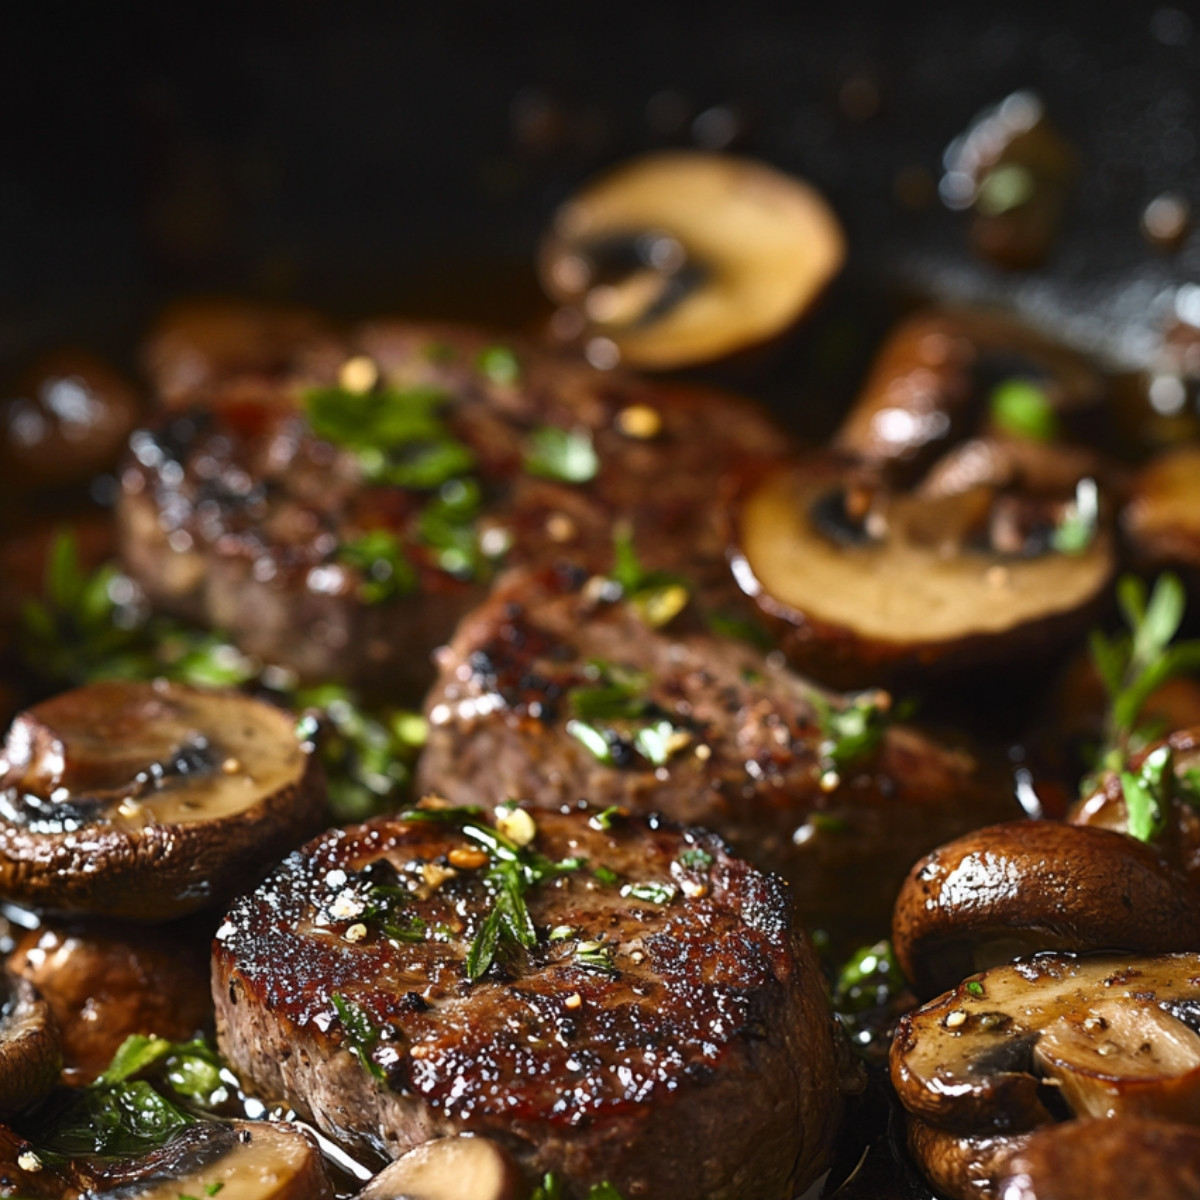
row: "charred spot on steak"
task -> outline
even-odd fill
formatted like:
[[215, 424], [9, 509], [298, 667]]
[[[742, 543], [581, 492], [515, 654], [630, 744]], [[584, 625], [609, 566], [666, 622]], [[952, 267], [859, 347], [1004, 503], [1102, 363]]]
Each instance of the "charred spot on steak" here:
[[[506, 808], [488, 823], [477, 810], [423, 809], [328, 833], [288, 858], [258, 891], [235, 902], [214, 943], [214, 990], [220, 1048], [259, 1093], [283, 1100], [344, 1145], [393, 1157], [432, 1137], [464, 1132], [495, 1138], [533, 1179], [555, 1171], [582, 1194], [606, 1181], [626, 1195], [769, 1198], [802, 1190], [823, 1167], [840, 1103], [835, 1047], [819, 972], [781, 883], [738, 859], [713, 835], [611, 814], [601, 829], [592, 812]], [[697, 896], [673, 883], [673, 864], [701, 855], [707, 888]], [[696, 1128], [706, 1129], [705, 1151], [680, 1159], [675, 1149]]]

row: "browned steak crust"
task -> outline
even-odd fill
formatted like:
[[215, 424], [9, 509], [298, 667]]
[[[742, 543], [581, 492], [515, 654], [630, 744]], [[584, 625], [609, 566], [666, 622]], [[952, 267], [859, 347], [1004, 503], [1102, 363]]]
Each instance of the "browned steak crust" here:
[[[695, 603], [664, 629], [652, 629], [627, 602], [607, 600], [577, 573], [518, 571], [502, 581], [487, 602], [465, 619], [440, 659], [440, 678], [426, 701], [430, 738], [420, 764], [420, 786], [459, 803], [494, 803], [512, 795], [550, 806], [577, 796], [715, 829], [760, 866], [780, 872], [792, 885], [803, 919], [847, 939], [882, 937], [890, 925], [891, 904], [909, 868], [924, 852], [962, 832], [1018, 814], [1007, 789], [964, 750], [947, 747], [909, 726], [888, 726], [873, 750], [829, 773], [816, 700], [841, 701], [751, 644], [712, 633]], [[614, 713], [622, 702], [619, 680], [633, 681], [624, 691], [636, 716], [589, 719], [580, 704], [617, 679]], [[578, 718], [607, 737], [607, 762], [578, 723]], [[638, 739], [655, 726], [668, 733], [645, 749]]]
[[[214, 943], [214, 993], [221, 1050], [259, 1093], [286, 1100], [333, 1137], [353, 1147], [397, 1154], [431, 1136], [468, 1130], [503, 1142], [533, 1178], [553, 1170], [577, 1197], [606, 1179], [627, 1197], [768, 1198], [791, 1196], [821, 1171], [840, 1109], [833, 1037], [820, 976], [779, 881], [734, 858], [716, 837], [634, 819], [596, 820], [579, 811], [535, 811], [538, 836], [530, 849], [552, 861], [581, 857], [586, 863], [526, 893], [537, 944], [527, 951], [508, 943], [477, 983], [467, 977], [468, 950], [496, 901], [475, 866], [480, 844], [451, 823], [389, 817], [325, 835], [289, 858], [257, 892], [236, 902]], [[384, 917], [373, 907], [382, 887], [405, 889], [406, 900]]]
[[[125, 565], [158, 607], [226, 629], [243, 648], [314, 678], [336, 678], [411, 695], [430, 681], [429, 653], [481, 595], [497, 561], [542, 561], [564, 553], [589, 561], [609, 561], [616, 521], [631, 523], [646, 564], [725, 579], [723, 540], [715, 504], [723, 478], [746, 460], [760, 461], [787, 450], [787, 438], [753, 405], [712, 391], [605, 372], [465, 329], [383, 322], [344, 335], [324, 334], [317, 352], [269, 362], [270, 369], [201, 373], [195, 389], [178, 394], [150, 428], [133, 435], [131, 457], [123, 470], [119, 520]], [[380, 465], [379, 447], [347, 445], [314, 433], [304, 402], [314, 388], [332, 389], [347, 379], [375, 379], [371, 395], [430, 408], [437, 432], [406, 444], [399, 457], [453, 443], [453, 450], [423, 480], [402, 485]], [[574, 482], [534, 470], [539, 437], [549, 429], [583, 447]], [[391, 535], [405, 565], [362, 559], [363, 537]], [[481, 491], [478, 512], [462, 516], [462, 485]]]

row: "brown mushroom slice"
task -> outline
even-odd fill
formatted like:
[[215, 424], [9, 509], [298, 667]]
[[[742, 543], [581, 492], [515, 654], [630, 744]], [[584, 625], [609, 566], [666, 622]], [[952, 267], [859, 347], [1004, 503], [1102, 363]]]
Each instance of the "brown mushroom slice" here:
[[1085, 620], [1088, 609], [1100, 602], [1116, 565], [1112, 537], [1101, 524], [1078, 553], [1060, 553], [1046, 546], [1037, 554], [1032, 540], [1016, 554], [978, 546], [981, 529], [997, 510], [990, 495], [977, 492], [931, 499], [902, 495], [888, 499], [885, 511], [873, 510], [868, 496], [862, 514], [851, 511], [857, 501], [844, 468], [828, 459], [813, 458], [771, 474], [747, 494], [736, 517], [738, 543], [731, 560], [739, 584], [778, 625], [782, 647], [793, 663], [840, 687], [879, 683], [881, 677], [933, 667], [954, 668], [1010, 656], [1017, 645], [1030, 649], [1061, 639]]
[[160, 921], [199, 909], [253, 883], [280, 855], [320, 829], [324, 810], [323, 780], [312, 742], [290, 713], [237, 693], [165, 683], [111, 682], [93, 684], [55, 697], [17, 716], [0, 751], [0, 895], [51, 910]]
[[1131, 1115], [1187, 1121], [1200, 1121], [1200, 1034], [1154, 1004], [1134, 1005], [1117, 1000], [1094, 1002], [1082, 1018], [1076, 1013], [1065, 1013], [1046, 1026], [1033, 1050], [1035, 1065], [1045, 1076], [1056, 1081], [1068, 1106], [1076, 1115], [1106, 1118]]
[[642, 156], [590, 182], [560, 209], [540, 253], [539, 268], [544, 288], [556, 301], [572, 307], [589, 336], [603, 338], [630, 365], [660, 369], [713, 360], [781, 333], [798, 318], [840, 267], [845, 253], [842, 231], [830, 207], [814, 188], [763, 163], [711, 153], [679, 151]]
[[1009, 1159], [995, 1191], [1006, 1200], [1093, 1200], [1097, 1197], [1137, 1196], [1141, 1200], [1200, 1200], [1200, 1130], [1193, 1126], [1148, 1119], [1126, 1118], [1112, 1121], [1082, 1120], [1046, 1126], [1029, 1135]]
[[1139, 557], [1150, 565], [1179, 564], [1200, 569], [1200, 445], [1187, 445], [1167, 451], [1149, 463], [1135, 478], [1130, 497], [1121, 517], [1124, 530]]
[[35, 1104], [47, 1095], [58, 1080], [60, 1060], [59, 1030], [48, 1005], [32, 984], [6, 971], [3, 981], [3, 1006], [0, 1010], [0, 1117], [5, 1119]]
[[917, 313], [896, 327], [882, 346], [855, 403], [834, 438], [836, 449], [877, 466], [920, 468], [931, 455], [972, 426], [982, 427], [983, 407], [992, 388], [1015, 379], [1035, 385], [1055, 417], [1088, 408], [1102, 396], [1102, 383], [1095, 369], [1079, 355], [1042, 339], [1028, 328], [998, 314], [966, 311], [946, 312], [936, 310]]
[[176, 1200], [189, 1196], [220, 1196], [222, 1200], [332, 1200], [333, 1194], [318, 1148], [300, 1128], [289, 1124], [239, 1120], [230, 1124], [201, 1123], [189, 1125], [159, 1149], [140, 1159], [78, 1163], [76, 1168], [90, 1195], [114, 1192], [133, 1200]]
[[912, 868], [898, 895], [893, 916], [893, 939], [898, 961], [919, 996], [935, 996], [974, 971], [983, 970], [1037, 950], [1089, 951], [1102, 949], [1154, 953], [1193, 947], [1200, 949], [1200, 895], [1148, 845], [1111, 830], [1079, 827], [1046, 821], [1014, 821], [972, 832], [931, 852]]
[[938, 1193], [952, 1200], [983, 1200], [1001, 1195], [996, 1186], [999, 1178], [1007, 1174], [1014, 1158], [1028, 1143], [1031, 1133], [965, 1135], [938, 1128], [916, 1118], [910, 1118], [907, 1127], [907, 1145], [911, 1155], [928, 1181]]
[[[1044, 1099], [1047, 1077], [1065, 1104], [1075, 1097], [1095, 1108], [1101, 1089], [1110, 1097], [1105, 1103], [1118, 1113], [1125, 1102], [1135, 1111], [1190, 1109], [1192, 1119], [1200, 1120], [1195, 1071], [1200, 1062], [1200, 1045], [1187, 1038], [1192, 1029], [1181, 1020], [1200, 1006], [1200, 954], [1178, 954], [1144, 958], [1105, 956], [1077, 959], [1046, 953], [975, 977], [902, 1018], [891, 1052], [891, 1078], [907, 1111], [940, 1128], [965, 1133], [1026, 1130], [1052, 1119]], [[1095, 1046], [1110, 1045], [1111, 1050], [1085, 1053], [1078, 1048], [1085, 1034], [1096, 1034]], [[1167, 1053], [1167, 1034], [1171, 1022], [1178, 1024], [1173, 1053]], [[1118, 1019], [1120, 1036], [1106, 1043], [1103, 1034]], [[1098, 1059], [1104, 1060], [1104, 1074], [1086, 1078]], [[1144, 1034], [1140, 1043], [1132, 1032], [1140, 1021]], [[1062, 1087], [1061, 1077], [1072, 1074], [1071, 1087]], [[1067, 1037], [1067, 1026], [1075, 1027], [1077, 1038]], [[1142, 1051], [1143, 1042], [1161, 1052]], [[1149, 1071], [1143, 1063], [1157, 1059]]]
[[526, 1194], [521, 1174], [504, 1148], [488, 1138], [459, 1135], [432, 1139], [409, 1151], [372, 1178], [358, 1195], [360, 1200], [516, 1200]]
[[120, 1045], [131, 1034], [159, 1036], [175, 1042], [186, 1041], [212, 1022], [209, 994], [209, 932], [208, 928], [163, 930], [105, 922], [100, 928], [77, 920], [68, 924], [48, 922], [22, 935], [8, 961], [9, 969], [38, 988], [54, 1016], [62, 1038], [62, 1082], [77, 1087], [91, 1082], [106, 1069]]

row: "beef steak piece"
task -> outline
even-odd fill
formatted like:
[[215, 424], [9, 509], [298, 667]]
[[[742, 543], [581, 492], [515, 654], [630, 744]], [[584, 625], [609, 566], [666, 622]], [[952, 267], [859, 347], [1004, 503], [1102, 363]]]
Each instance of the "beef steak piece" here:
[[935, 846], [970, 829], [1019, 815], [1008, 787], [964, 749], [948, 746], [906, 724], [885, 724], [855, 745], [831, 714], [854, 704], [801, 677], [764, 649], [733, 637], [695, 602], [663, 628], [653, 628], [632, 604], [577, 573], [522, 570], [505, 577], [484, 604], [466, 618], [439, 659], [440, 677], [425, 702], [430, 736], [419, 766], [419, 787], [460, 804], [492, 804], [514, 795], [548, 807], [585, 794], [591, 801], [714, 829], [759, 866], [781, 873], [792, 886], [803, 920], [831, 932], [841, 945], [886, 936], [894, 897], [913, 862]]
[[732, 472], [786, 452], [790, 441], [756, 406], [701, 387], [645, 381], [462, 328], [379, 322], [342, 334], [323, 331], [309, 355], [266, 356], [258, 371], [241, 358], [224, 370], [218, 357], [188, 388], [173, 385], [155, 422], [134, 434], [121, 478], [118, 524], [123, 561], [155, 607], [226, 630], [245, 650], [316, 680], [337, 679], [413, 699], [432, 679], [428, 653], [451, 633], [458, 618], [482, 597], [496, 564], [571, 556], [586, 561], [611, 560], [615, 523], [629, 523], [647, 566], [673, 570], [687, 564], [699, 576], [727, 580], [718, 496]]
[[462, 1132], [485, 1135], [505, 1145], [533, 1180], [553, 1171], [576, 1198], [606, 1180], [627, 1197], [687, 1196], [696, 1200], [775, 1200], [801, 1191], [824, 1167], [839, 1112], [839, 1058], [820, 974], [781, 883], [736, 857], [714, 835], [574, 807], [571, 811], [501, 809], [495, 826], [456, 810], [402, 814], [327, 833], [287, 859], [257, 891], [235, 902], [214, 941], [214, 994], [220, 1048], [246, 1082], [266, 1098], [281, 1099], [348, 1148], [395, 1156], [432, 1137]]

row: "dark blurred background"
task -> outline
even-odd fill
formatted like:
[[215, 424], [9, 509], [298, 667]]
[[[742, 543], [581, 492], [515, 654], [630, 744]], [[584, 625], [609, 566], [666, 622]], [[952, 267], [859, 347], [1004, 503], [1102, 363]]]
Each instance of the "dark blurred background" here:
[[[652, 146], [693, 145], [751, 153], [811, 178], [828, 193], [849, 230], [852, 284], [995, 298], [1062, 329], [1069, 338], [1136, 359], [1178, 284], [1200, 278], [1200, 236], [1189, 235], [1171, 252], [1149, 245], [1138, 224], [1148, 202], [1166, 191], [1200, 207], [1200, 28], [1183, 5], [1047, 3], [893, 5], [856, 0], [825, 4], [366, 3], [299, 0], [247, 6], [8, 4], [0, 35], [0, 356], [75, 329], [126, 336], [167, 296], [195, 290], [308, 300], [346, 312], [381, 308], [519, 321], [537, 307], [530, 255], [549, 214], [582, 178], [603, 165]], [[943, 151], [979, 110], [1018, 88], [1034, 88], [1082, 163], [1064, 231], [1044, 267], [1014, 274], [989, 266], [968, 250], [965, 218], [938, 201]]]

